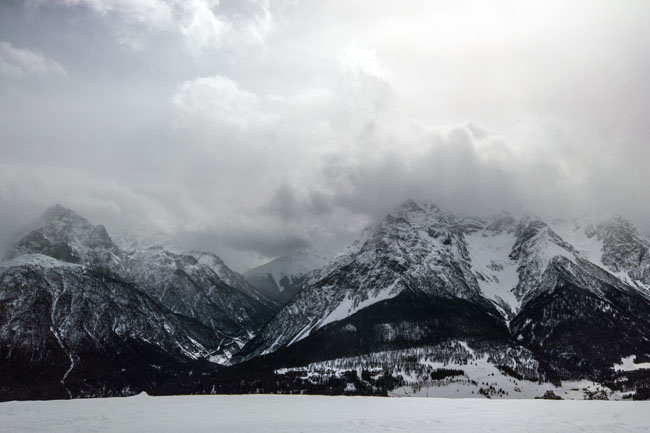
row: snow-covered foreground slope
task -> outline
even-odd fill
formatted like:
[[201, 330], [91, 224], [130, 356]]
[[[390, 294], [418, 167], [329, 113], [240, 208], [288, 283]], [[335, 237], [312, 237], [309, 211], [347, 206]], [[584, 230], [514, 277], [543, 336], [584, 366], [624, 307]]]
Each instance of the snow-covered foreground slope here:
[[300, 396], [275, 396], [269, 395], [227, 396], [150, 397], [141, 395], [136, 397], [63, 401], [31, 402], [10, 402], [0, 404], [0, 432], [101, 432], [105, 433], [152, 432], [158, 433], [185, 432], [283, 432], [417, 432], [434, 431], [457, 432], [564, 432], [646, 432], [648, 427], [647, 402], [554, 401], [530, 400], [498, 401], [471, 399], [438, 399]]

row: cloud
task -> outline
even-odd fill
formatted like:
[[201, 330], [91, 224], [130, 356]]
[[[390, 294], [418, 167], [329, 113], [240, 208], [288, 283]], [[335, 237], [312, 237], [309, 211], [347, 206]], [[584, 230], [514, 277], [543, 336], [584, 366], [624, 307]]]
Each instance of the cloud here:
[[84, 170], [56, 167], [45, 165], [29, 165], [2, 163], [0, 167], [0, 218], [3, 222], [0, 226], [0, 257], [21, 231], [44, 211], [46, 207], [57, 204], [71, 208], [95, 224], [103, 224], [113, 233], [129, 230], [145, 236], [157, 233], [172, 235], [177, 232], [181, 221], [152, 197], [138, 193], [128, 186], [113, 179], [107, 179]]
[[[649, 27], [650, 2], [631, 0], [625, 6], [602, 0], [531, 2], [462, 0], [454, 3], [417, 0], [403, 4], [387, 0], [345, 2], [125, 0], [35, 0], [40, 6], [29, 10], [17, 2], [0, 2], [1, 38], [63, 63], [72, 79], [61, 80], [55, 72], [36, 80], [14, 80], [0, 92], [0, 160], [4, 162], [0, 192], [1, 220], [19, 220], [59, 201], [107, 225], [138, 226], [140, 221], [178, 236], [187, 246], [213, 250], [241, 269], [306, 244], [332, 253], [349, 241], [366, 225], [408, 197], [433, 201], [447, 209], [480, 215], [519, 205], [549, 216], [572, 216], [593, 208], [622, 214], [650, 230], [650, 210], [645, 203], [650, 180], [646, 166], [650, 156]], [[124, 50], [116, 38], [138, 51]]]
[[218, 6], [218, 1], [188, 0], [182, 4], [179, 16], [180, 33], [185, 37], [190, 47], [196, 47], [198, 50], [208, 46], [214, 46], [218, 47], [222, 42], [226, 34], [231, 31], [230, 27], [231, 23], [223, 17], [219, 16], [214, 13], [214, 8]]
[[[232, 46], [254, 44], [263, 44], [267, 36], [273, 30], [273, 18], [267, 1], [250, 1], [254, 6], [248, 15], [223, 13], [219, 0], [57, 0], [54, 4], [70, 7], [85, 7], [106, 20], [118, 19], [121, 25], [117, 29], [117, 41], [135, 50], [143, 50], [146, 44], [145, 39], [151, 34], [155, 35], [164, 32], [176, 33], [183, 39], [187, 47], [198, 55], [207, 49], [216, 49], [226, 44]], [[51, 8], [52, 4], [41, 0], [34, 0], [35, 4], [42, 7], [47, 6]]]
[[101, 218], [106, 224], [115, 223], [115, 227], [133, 226], [141, 230], [147, 228], [157, 231], [166, 231], [175, 225], [176, 221], [163, 207], [154, 200], [136, 192], [123, 184], [110, 179], [105, 179], [85, 171], [39, 165], [0, 164], [0, 200], [3, 204], [3, 208], [8, 211], [12, 208], [12, 204], [19, 203], [39, 212], [43, 210], [43, 203], [57, 203], [70, 207], [91, 218]]
[[173, 23], [173, 8], [170, 3], [160, 0], [58, 0], [59, 3], [68, 6], [84, 6], [89, 8], [102, 16], [108, 16], [116, 13], [129, 22], [134, 23], [144, 24], [154, 29], [160, 29], [168, 26]]
[[344, 48], [339, 56], [338, 60], [341, 67], [344, 71], [356, 77], [373, 77], [379, 80], [387, 80], [387, 72], [380, 64], [375, 50], [368, 47], [363, 47], [359, 45], [358, 41], [354, 40]]
[[31, 51], [27, 49], [21, 49], [13, 47], [9, 42], [0, 42], [0, 76], [19, 78], [45, 76], [67, 76], [66, 71], [60, 64], [53, 60], [48, 58], [37, 52]]
[[172, 102], [182, 118], [186, 121], [197, 119], [209, 122], [213, 122], [215, 126], [225, 125], [243, 128], [260, 125], [268, 125], [273, 123], [274, 118], [273, 114], [263, 111], [260, 99], [256, 94], [241, 89], [237, 82], [223, 76], [215, 75], [207, 77], [203, 77], [184, 82], [177, 93], [173, 96]]

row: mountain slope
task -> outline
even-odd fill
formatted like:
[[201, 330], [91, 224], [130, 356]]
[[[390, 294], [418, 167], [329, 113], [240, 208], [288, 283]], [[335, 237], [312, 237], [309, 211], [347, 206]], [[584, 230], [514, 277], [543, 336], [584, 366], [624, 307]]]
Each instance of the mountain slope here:
[[127, 395], [157, 386], [172, 377], [188, 370], [193, 362], [219, 351], [224, 337], [197, 322], [169, 311], [132, 285], [82, 265], [66, 263], [44, 255], [24, 255], [0, 265], [0, 395], [2, 400], [33, 398], [61, 398], [85, 396]]

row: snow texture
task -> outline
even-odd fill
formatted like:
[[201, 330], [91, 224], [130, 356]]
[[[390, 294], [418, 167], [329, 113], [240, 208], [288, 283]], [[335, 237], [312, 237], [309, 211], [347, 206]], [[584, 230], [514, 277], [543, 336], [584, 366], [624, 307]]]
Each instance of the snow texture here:
[[10, 402], [0, 404], [0, 433], [38, 432], [42, 433], [79, 432], [128, 433], [217, 432], [247, 433], [264, 431], [268, 433], [321, 432], [415, 432], [434, 431], [457, 432], [543, 433], [558, 432], [648, 432], [647, 402], [513, 400], [392, 398], [306, 396], [276, 396], [272, 395], [153, 397], [142, 394], [134, 397], [61, 401]]
[[518, 310], [520, 302], [514, 294], [513, 289], [519, 284], [519, 278], [517, 270], [517, 263], [509, 257], [516, 240], [515, 234], [511, 232], [500, 232], [496, 233], [486, 230], [481, 230], [465, 236], [474, 271], [477, 276], [477, 280], [482, 292], [487, 298], [497, 301], [504, 301], [514, 310]]
[[633, 371], [641, 369], [650, 369], [650, 362], [635, 363], [635, 356], [629, 356], [622, 359], [620, 364], [616, 364], [613, 366], [614, 370], [619, 371]]

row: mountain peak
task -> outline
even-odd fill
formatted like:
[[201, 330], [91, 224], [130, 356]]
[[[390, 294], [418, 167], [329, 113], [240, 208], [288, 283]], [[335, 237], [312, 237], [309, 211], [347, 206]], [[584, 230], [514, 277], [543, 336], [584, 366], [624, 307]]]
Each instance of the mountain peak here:
[[380, 223], [387, 223], [391, 225], [405, 220], [412, 224], [418, 225], [431, 223], [433, 221], [446, 220], [450, 217], [453, 218], [452, 214], [444, 212], [437, 206], [433, 203], [408, 199], [390, 212], [386, 216]]
[[74, 211], [59, 204], [54, 204], [46, 209], [41, 216], [40, 220], [62, 220], [60, 219], [77, 220], [86, 221], [86, 219], [82, 217]]
[[94, 225], [71, 209], [56, 204], [46, 209], [42, 215], [27, 228], [23, 235], [8, 253], [6, 258], [10, 259], [23, 254], [44, 254], [65, 261], [75, 263], [96, 264], [118, 260], [115, 256], [117, 252], [105, 227], [101, 225]]
[[58, 238], [65, 238], [66, 241], [80, 233], [90, 232], [94, 230], [95, 226], [91, 224], [88, 220], [74, 211], [58, 204], [56, 204], [47, 208], [39, 218], [30, 226], [29, 231], [40, 231], [46, 236]]
[[94, 227], [88, 220], [69, 208], [64, 207], [58, 204], [56, 204], [47, 208], [40, 217], [29, 226], [27, 232], [36, 231], [41, 231], [43, 234], [58, 238], [65, 237], [65, 233], [84, 231], [91, 231]]

